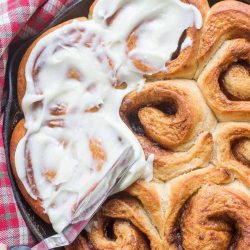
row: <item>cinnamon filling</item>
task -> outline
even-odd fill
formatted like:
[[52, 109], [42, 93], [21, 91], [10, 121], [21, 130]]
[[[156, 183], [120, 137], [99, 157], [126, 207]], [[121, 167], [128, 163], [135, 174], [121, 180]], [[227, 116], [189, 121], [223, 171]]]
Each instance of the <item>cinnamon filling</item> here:
[[71, 79], [76, 79], [74, 80], [80, 81], [82, 80], [82, 76], [80, 72], [81, 71], [76, 70], [78, 69], [70, 68], [67, 73], [67, 77]]
[[45, 48], [42, 48], [40, 52], [37, 54], [34, 64], [32, 71], [32, 77], [34, 81], [34, 83], [36, 83], [38, 79], [38, 75], [40, 72], [42, 68], [43, 64], [43, 63], [40, 62], [38, 65], [38, 62], [39, 58], [42, 54], [44, 52]]
[[92, 138], [89, 143], [89, 147], [92, 154], [92, 156], [96, 163], [96, 167], [95, 165], [97, 171], [100, 171], [102, 168], [107, 159], [107, 156], [105, 151], [104, 150], [103, 146], [101, 142], [94, 138]]
[[102, 105], [102, 104], [97, 105], [99, 106], [92, 107], [85, 110], [85, 112], [88, 112], [93, 113], [97, 112], [101, 109]]
[[66, 114], [67, 110], [67, 105], [64, 103], [58, 103], [56, 104], [51, 107], [50, 108], [49, 110], [51, 115], [58, 116]]
[[186, 201], [180, 209], [176, 217], [175, 222], [169, 235], [169, 239], [170, 243], [175, 245], [178, 250], [203, 248], [207, 247], [207, 249], [215, 249], [218, 247], [223, 250], [244, 249], [249, 245], [249, 232], [248, 228], [249, 222], [249, 205], [243, 200], [241, 196], [230, 191], [220, 186], [214, 185], [208, 185], [202, 187]]
[[240, 162], [248, 167], [250, 167], [250, 139], [245, 137], [244, 137], [236, 140], [231, 143], [231, 148], [233, 156]]
[[191, 196], [184, 204], [179, 211], [177, 215], [176, 220], [171, 232], [170, 231], [169, 237], [168, 239], [170, 243], [175, 244], [176, 248], [179, 250], [184, 250], [183, 245], [182, 228], [182, 218], [185, 210], [188, 209], [189, 204], [191, 199]]
[[113, 25], [112, 24], [115, 19], [119, 14], [121, 12], [122, 8], [118, 8], [120, 9], [116, 9], [118, 10], [112, 15], [106, 19], [106, 22], [107, 26]]
[[104, 227], [104, 231], [105, 237], [111, 240], [116, 240], [117, 238], [115, 234], [113, 229], [115, 221], [115, 219], [111, 219], [107, 221]]
[[249, 65], [246, 61], [242, 60], [240, 60], [237, 62], [232, 64], [222, 73], [221, 74], [219, 78], [219, 85], [221, 90], [229, 100], [234, 101], [250, 101], [250, 69]]
[[48, 171], [47, 171], [44, 173], [45, 177], [46, 178], [48, 182], [52, 182], [55, 177], [57, 173], [55, 171], [51, 170], [50, 170]]
[[38, 111], [38, 110], [42, 109], [43, 103], [42, 101], [36, 101], [38, 102], [34, 102], [32, 105], [32, 108], [34, 112]]
[[142, 124], [141, 124], [140, 120], [138, 116], [138, 112], [134, 113], [130, 113], [128, 116], [128, 120], [131, 128], [133, 132], [137, 134], [142, 136], [145, 135], [144, 129]]
[[114, 86], [116, 89], [126, 89], [127, 87], [127, 83], [123, 82], [121, 83], [119, 83]]
[[230, 232], [231, 240], [230, 238], [229, 246], [228, 250], [233, 250], [237, 249], [237, 244], [239, 237], [237, 228], [235, 220], [231, 218], [227, 215], [222, 215], [219, 217], [213, 217], [213, 216], [209, 218], [210, 220], [215, 222], [216, 223], [218, 221], [222, 221], [222, 223], [226, 225], [226, 226]]
[[62, 128], [66, 125], [65, 124], [63, 119], [52, 119], [48, 121], [47, 124], [50, 128], [54, 128], [58, 127]]

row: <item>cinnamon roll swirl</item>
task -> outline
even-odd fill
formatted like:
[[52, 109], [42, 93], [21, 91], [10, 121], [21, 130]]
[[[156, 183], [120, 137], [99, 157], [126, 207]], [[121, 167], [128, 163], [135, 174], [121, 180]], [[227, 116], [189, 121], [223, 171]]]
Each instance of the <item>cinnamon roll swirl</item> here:
[[214, 150], [215, 150], [213, 161], [217, 164], [226, 168], [234, 170], [240, 172], [245, 179], [249, 181], [250, 179], [250, 123], [242, 123], [230, 122], [228, 123], [221, 123], [217, 126], [215, 131], [213, 135], [215, 144]]
[[[209, 61], [216, 51], [225, 41], [242, 38], [250, 41], [250, 9], [248, 4], [238, 1], [234, 1], [230, 0], [228, 1], [221, 1], [212, 6], [208, 13], [203, 26], [198, 55], [199, 68], [196, 74], [197, 76]], [[234, 62], [238, 61], [235, 58]], [[238, 50], [236, 47], [234, 51]]]
[[132, 92], [125, 97], [120, 108], [120, 114], [122, 118], [135, 134], [141, 144], [146, 155], [154, 154], [153, 170], [155, 178], [165, 181], [179, 175], [192, 170], [206, 166], [210, 159], [213, 145], [211, 132], [214, 128], [216, 124], [216, 120], [207, 106], [194, 81], [186, 80], [171, 80], [165, 81], [147, 83], [141, 91], [136, 91]]
[[198, 170], [188, 175], [183, 176], [169, 184], [170, 202], [167, 210], [165, 224], [165, 231], [166, 249], [223, 249], [249, 249], [250, 245], [250, 234], [249, 230], [250, 218], [250, 195], [249, 182], [245, 181], [238, 172], [233, 172], [220, 168], [210, 167], [203, 170]]
[[[250, 121], [250, 103], [249, 81], [250, 77], [249, 74], [250, 52], [250, 43], [244, 39], [236, 39], [225, 42], [217, 52], [204, 69], [198, 79], [198, 84], [208, 104], [214, 112], [220, 121]], [[249, 19], [249, 25], [250, 23], [250, 17]]]
[[111, 198], [103, 207], [94, 221], [91, 228], [87, 234], [88, 244], [93, 246], [94, 249], [144, 249], [164, 249], [164, 246], [162, 237], [164, 230], [163, 224], [162, 222], [164, 218], [164, 210], [160, 208], [165, 206], [159, 190], [163, 190], [164, 186], [163, 184], [151, 183], [150, 184], [140, 181], [128, 189], [124, 193]]
[[213, 6], [209, 12], [204, 24], [201, 38], [200, 47], [198, 54], [199, 68], [197, 72], [199, 86], [208, 104], [214, 112], [220, 121], [249, 121], [250, 115], [249, 111], [250, 109], [249, 103], [250, 97], [249, 81], [250, 45], [250, 10], [249, 5], [235, 1], [223, 1]]

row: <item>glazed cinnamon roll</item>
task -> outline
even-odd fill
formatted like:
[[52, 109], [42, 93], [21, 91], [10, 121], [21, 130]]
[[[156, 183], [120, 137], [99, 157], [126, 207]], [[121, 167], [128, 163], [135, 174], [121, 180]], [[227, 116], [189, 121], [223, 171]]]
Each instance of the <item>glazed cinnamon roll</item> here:
[[[241, 175], [236, 172], [231, 172], [222, 168], [211, 166], [205, 169], [195, 171], [172, 180], [165, 185], [158, 184], [157, 190], [153, 197], [160, 197], [161, 203], [161, 221], [156, 222], [151, 219], [154, 205], [153, 199], [150, 206], [146, 205], [145, 200], [152, 198], [152, 192], [147, 198], [147, 193], [139, 191], [141, 187], [136, 187], [137, 195], [128, 190], [127, 196], [113, 197], [105, 204], [99, 214], [94, 221], [91, 229], [88, 233], [87, 242], [95, 249], [186, 249], [228, 249], [248, 249], [250, 246], [249, 236], [250, 210], [250, 195], [249, 182], [245, 182]], [[131, 226], [127, 228], [122, 227], [123, 223]]]
[[[204, 0], [199, 1], [193, 0], [181, 0], [179, 4], [183, 3], [187, 4], [185, 8], [185, 12], [179, 12], [178, 8], [171, 6], [174, 1], [167, 2], [161, 1], [144, 1], [144, 4], [140, 1], [110, 1], [104, 5], [104, 1], [96, 0], [90, 9], [89, 18], [93, 18], [98, 20], [108, 27], [114, 32], [119, 33], [120, 29], [120, 24], [123, 23], [123, 28], [126, 33], [126, 50], [127, 55], [132, 62], [135, 68], [144, 74], [149, 78], [154, 79], [185, 78], [192, 79], [197, 68], [197, 53], [199, 45], [202, 23], [209, 9], [208, 1]], [[133, 21], [126, 26], [123, 21], [128, 15]], [[183, 27], [174, 25], [176, 22], [185, 24]], [[171, 23], [173, 29], [170, 30], [166, 25]], [[190, 18], [192, 14], [195, 18], [192, 22]], [[145, 8], [148, 2], [150, 5], [149, 9]], [[196, 7], [195, 11], [192, 7]], [[170, 20], [174, 17], [176, 19]]]
[[214, 137], [215, 146], [214, 151], [215, 149], [214, 157], [213, 161], [217, 164], [226, 168], [234, 170], [240, 172], [245, 179], [249, 181], [250, 179], [250, 123], [235, 123], [231, 122], [229, 123], [221, 123], [217, 126], [215, 131], [213, 135]]
[[207, 106], [194, 81], [186, 80], [168, 80], [170, 81], [155, 82], [147, 83], [141, 91], [135, 91], [127, 95], [124, 99], [120, 109], [120, 114], [122, 118], [135, 134], [141, 144], [146, 155], [154, 154], [153, 170], [155, 178], [165, 181], [179, 175], [192, 170], [206, 166], [210, 159], [213, 145], [211, 132], [214, 128], [216, 124], [216, 120]]
[[[27, 202], [31, 207], [35, 213], [39, 215], [45, 222], [50, 223], [49, 216], [45, 213], [43, 208], [41, 199], [33, 199], [30, 195], [25, 186], [20, 179], [18, 175], [16, 166], [15, 161], [15, 155], [12, 153], [17, 151], [16, 150], [18, 144], [21, 139], [25, 136], [26, 130], [24, 126], [24, 119], [23, 119], [18, 122], [13, 132], [10, 144], [10, 152], [12, 152], [10, 155], [10, 159], [13, 172], [14, 175], [19, 188], [22, 194]], [[26, 159], [28, 160], [27, 164], [28, 168], [26, 169], [26, 173], [25, 173], [27, 181], [32, 188], [32, 192], [36, 193], [38, 196], [36, 185], [34, 181], [34, 175], [30, 159]]]

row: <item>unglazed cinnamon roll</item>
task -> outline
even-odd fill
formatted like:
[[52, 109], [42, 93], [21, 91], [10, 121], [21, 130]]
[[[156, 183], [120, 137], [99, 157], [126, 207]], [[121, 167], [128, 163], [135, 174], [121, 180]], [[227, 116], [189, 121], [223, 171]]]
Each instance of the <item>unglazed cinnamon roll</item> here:
[[214, 157], [213, 161], [217, 164], [226, 168], [234, 170], [240, 172], [244, 178], [248, 181], [250, 180], [250, 124], [241, 122], [238, 123], [234, 122], [227, 123], [221, 123], [217, 126], [215, 131], [213, 135], [215, 143], [214, 151], [215, 149]]
[[[148, 198], [144, 190], [143, 185], [137, 184], [129, 188], [126, 196], [120, 196], [111, 198], [104, 206], [94, 221], [92, 228], [88, 233], [87, 242], [95, 249], [188, 249], [249, 249], [250, 245], [249, 227], [250, 219], [250, 195], [249, 182], [245, 182], [241, 175], [236, 172], [231, 172], [222, 168], [211, 166], [205, 169], [195, 171], [172, 180], [165, 185], [161, 184], [154, 184], [158, 186], [155, 193], [149, 192]], [[153, 206], [160, 203], [161, 209], [157, 209], [161, 215], [161, 219], [157, 223], [153, 218]], [[133, 224], [124, 230], [117, 230], [120, 225], [122, 229], [122, 223]], [[144, 200], [152, 199], [151, 206]], [[129, 189], [137, 189], [135, 193]], [[127, 241], [132, 242], [125, 246]], [[153, 201], [161, 201], [154, 203]]]
[[165, 181], [179, 175], [192, 170], [206, 166], [209, 162], [213, 144], [211, 132], [216, 125], [216, 121], [212, 113], [207, 106], [195, 82], [188, 80], [170, 80], [166, 81], [147, 83], [141, 91], [135, 91], [126, 96], [122, 103], [120, 111], [121, 117], [136, 135], [143, 148], [146, 155], [154, 154], [153, 170], [155, 178]]
[[198, 54], [199, 68], [196, 74], [198, 77], [198, 83], [201, 90], [209, 105], [220, 121], [249, 121], [250, 115], [249, 111], [250, 89], [249, 84], [250, 42], [250, 10], [249, 5], [236, 1], [223, 1], [213, 6], [209, 12], [204, 24], [201, 38], [200, 47]]
[[[244, 39], [234, 39], [224, 43], [218, 51], [217, 51], [199, 76], [198, 81], [199, 86], [208, 104], [214, 112], [220, 121], [250, 121], [250, 92], [249, 81], [250, 77], [249, 73], [250, 53], [250, 44], [248, 40]], [[249, 19], [249, 25], [250, 23], [250, 17]]]
[[[164, 232], [164, 225], [163, 223], [166, 204], [165, 205], [166, 197], [162, 196], [164, 192], [164, 184], [152, 182], [150, 184], [143, 181], [139, 181], [133, 185], [122, 194], [111, 198], [103, 207], [98, 216], [94, 219], [93, 224], [87, 234], [88, 244], [90, 244], [96, 249], [153, 249], [165, 249], [162, 236]], [[118, 230], [123, 227], [125, 230]], [[124, 228], [123, 224], [128, 225]]]
[[166, 249], [186, 249], [190, 250], [197, 249], [250, 249], [250, 234], [249, 230], [250, 216], [250, 195], [249, 182], [245, 181], [239, 173], [219, 168], [210, 167], [201, 171], [199, 170], [189, 175], [183, 176], [169, 184], [167, 188], [169, 191], [169, 204], [166, 215], [164, 240], [166, 240]]

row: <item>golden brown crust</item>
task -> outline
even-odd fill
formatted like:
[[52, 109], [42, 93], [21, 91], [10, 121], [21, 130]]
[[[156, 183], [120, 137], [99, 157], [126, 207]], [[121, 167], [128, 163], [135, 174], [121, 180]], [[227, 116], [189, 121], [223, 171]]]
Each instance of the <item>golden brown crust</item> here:
[[[94, 222], [94, 225], [91, 230], [91, 233], [88, 234], [91, 244], [97, 249], [123, 249], [122, 246], [127, 245], [127, 249], [155, 249], [159, 250], [163, 249], [162, 245], [162, 241], [158, 232], [151, 223], [150, 219], [143, 208], [137, 200], [133, 198], [124, 196], [122, 199], [115, 198], [106, 203], [101, 212]], [[105, 233], [105, 224], [107, 225], [111, 218], [116, 219], [113, 228], [116, 239], [112, 241]], [[117, 232], [117, 228], [122, 221], [130, 221], [126, 222], [126, 226], [123, 231]]]
[[22, 182], [19, 178], [17, 172], [15, 162], [15, 155], [17, 146], [20, 140], [25, 136], [26, 132], [26, 130], [24, 126], [24, 118], [17, 123], [17, 124], [12, 134], [10, 144], [10, 160], [13, 173], [17, 184], [22, 194], [35, 213], [45, 221], [45, 222], [50, 223], [50, 221], [47, 214], [45, 213], [40, 200], [39, 199], [35, 200], [31, 197], [24, 186]]
[[249, 189], [242, 189], [242, 184], [249, 188], [249, 182], [245, 182], [243, 176], [237, 174], [225, 169], [214, 167], [209, 168], [191, 173], [176, 180], [169, 184], [170, 194], [170, 206], [166, 215], [165, 226], [165, 237], [167, 240], [167, 249], [192, 249], [214, 249], [218, 248], [223, 249], [248, 249], [250, 245], [249, 230], [248, 231], [250, 220], [249, 214], [250, 202]]

